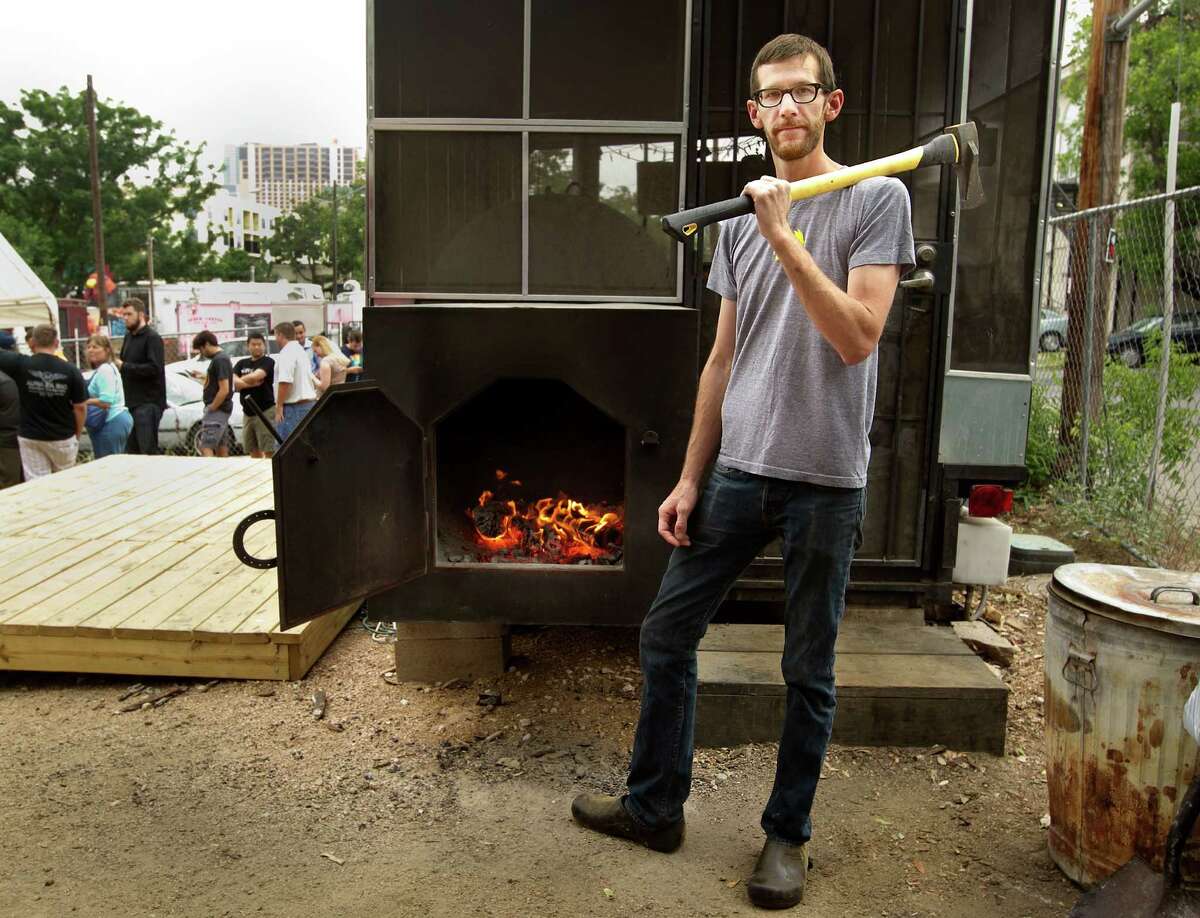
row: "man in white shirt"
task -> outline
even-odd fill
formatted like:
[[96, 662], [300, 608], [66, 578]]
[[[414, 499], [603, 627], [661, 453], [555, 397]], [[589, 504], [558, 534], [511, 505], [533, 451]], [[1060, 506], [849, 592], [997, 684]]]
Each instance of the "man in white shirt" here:
[[295, 325], [287, 321], [276, 324], [274, 334], [281, 351], [275, 356], [275, 425], [281, 438], [285, 440], [315, 403], [316, 393], [310, 370], [308, 356], [298, 342]]

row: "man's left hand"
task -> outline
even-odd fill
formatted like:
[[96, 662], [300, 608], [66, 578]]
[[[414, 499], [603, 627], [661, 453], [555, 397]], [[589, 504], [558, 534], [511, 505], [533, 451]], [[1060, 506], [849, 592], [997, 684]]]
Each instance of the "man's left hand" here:
[[793, 232], [788, 221], [788, 213], [791, 205], [790, 194], [790, 182], [771, 176], [763, 176], [758, 180], [748, 183], [742, 192], [754, 200], [756, 217], [760, 233], [774, 246], [782, 240], [787, 240], [793, 238]]

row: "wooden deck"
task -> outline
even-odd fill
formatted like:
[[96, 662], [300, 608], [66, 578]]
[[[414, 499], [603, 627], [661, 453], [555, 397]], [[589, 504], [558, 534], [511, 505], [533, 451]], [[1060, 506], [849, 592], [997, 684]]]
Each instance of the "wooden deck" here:
[[[122, 456], [110, 457], [0, 492], [0, 669], [285, 680], [302, 678], [356, 610], [351, 605], [302, 626], [281, 632], [278, 626], [277, 571], [248, 568], [235, 559], [231, 541], [234, 528], [247, 513], [273, 506], [271, 464], [265, 460]], [[259, 557], [274, 555], [274, 527], [265, 522], [250, 530], [246, 547]]]

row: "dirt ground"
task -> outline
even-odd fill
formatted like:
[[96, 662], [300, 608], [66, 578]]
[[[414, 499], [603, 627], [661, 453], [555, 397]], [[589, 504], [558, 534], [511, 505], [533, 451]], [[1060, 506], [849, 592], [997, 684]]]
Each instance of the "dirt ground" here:
[[[118, 700], [138, 679], [0, 672], [1, 823], [0, 914], [18, 916], [123, 916], [734, 915], [751, 913], [744, 884], [762, 842], [757, 819], [773, 779], [774, 746], [698, 751], [685, 845], [669, 856], [582, 831], [569, 819], [569, 801], [580, 788], [616, 790], [623, 780], [640, 691], [634, 631], [556, 628], [515, 635], [513, 668], [501, 678], [468, 685], [389, 684], [381, 675], [392, 667], [393, 645], [375, 641], [355, 618], [302, 683], [152, 680], [146, 693]], [[816, 801], [814, 860], [806, 901], [794, 913], [827, 916], [1039, 918], [1064, 915], [1078, 894], [1047, 857], [1042, 819], [1047, 810], [1041, 707], [1045, 577], [1016, 578], [990, 601], [989, 613], [1017, 646], [1017, 660], [1002, 676], [1011, 687], [1007, 756], [997, 757], [945, 749], [831, 748]], [[115, 713], [177, 685], [188, 689], [159, 706]], [[311, 697], [319, 689], [328, 695], [324, 719], [313, 718]], [[478, 703], [482, 690], [500, 690], [504, 703], [491, 709]]]

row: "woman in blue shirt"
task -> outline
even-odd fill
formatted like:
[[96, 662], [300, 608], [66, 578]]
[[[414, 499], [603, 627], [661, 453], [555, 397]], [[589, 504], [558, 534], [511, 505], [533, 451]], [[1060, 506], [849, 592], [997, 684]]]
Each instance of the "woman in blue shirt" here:
[[110, 339], [105, 335], [93, 334], [86, 343], [86, 354], [94, 372], [88, 384], [88, 398], [86, 404], [106, 411], [106, 417], [102, 428], [97, 432], [89, 431], [94, 457], [99, 459], [112, 454], [123, 453], [132, 427], [132, 418], [126, 406], [122, 381], [114, 361], [114, 353]]

